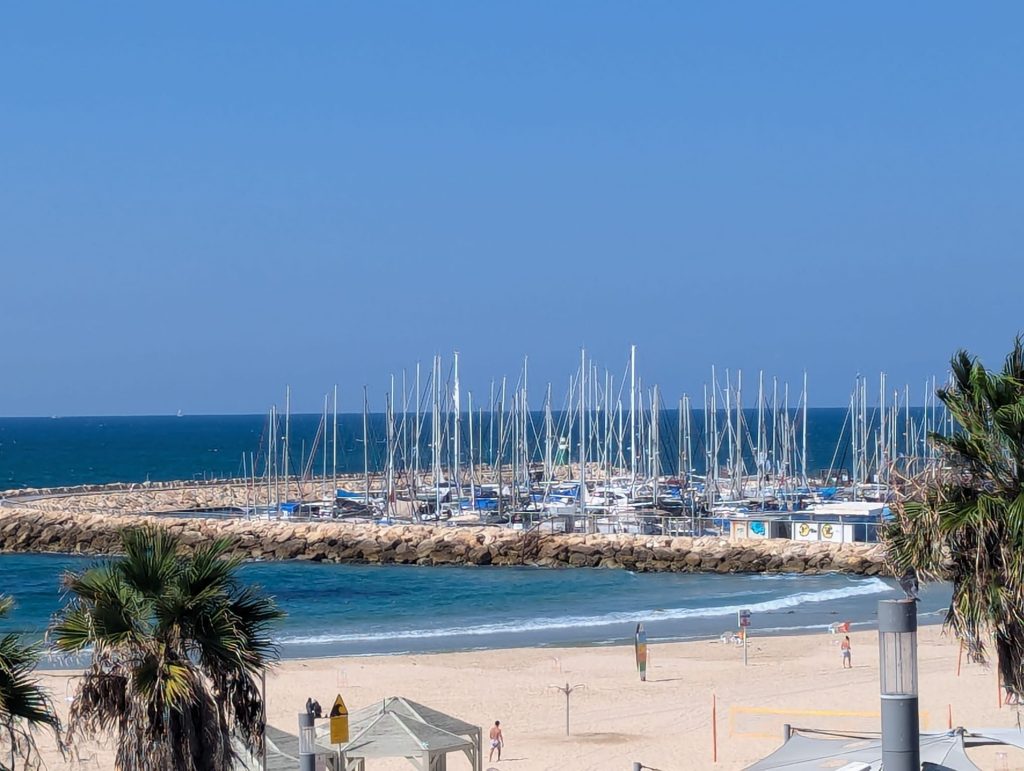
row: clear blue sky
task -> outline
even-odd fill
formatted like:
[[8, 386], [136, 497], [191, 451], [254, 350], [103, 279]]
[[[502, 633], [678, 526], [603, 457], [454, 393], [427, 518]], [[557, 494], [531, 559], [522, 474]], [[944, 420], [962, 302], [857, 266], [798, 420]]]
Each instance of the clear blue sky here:
[[881, 371], [921, 392], [926, 375], [943, 373], [953, 349], [967, 347], [997, 366], [1023, 322], [1024, 280], [1024, 4], [860, 3], [246, 3], [18, 3], [6, 6], [0, 31], [0, 262], [2, 266], [0, 415], [262, 412], [292, 384], [298, 409], [316, 410], [324, 392], [339, 382], [345, 409], [357, 409], [362, 384], [383, 395], [389, 374], [460, 349], [466, 384], [480, 390], [493, 376], [514, 375], [529, 353], [533, 383], [565, 384], [584, 345], [597, 362], [621, 373], [631, 341], [638, 345], [646, 383], [659, 382], [670, 404], [682, 391], [699, 392], [712, 364], [796, 380], [808, 369], [814, 406], [846, 404], [855, 373]]

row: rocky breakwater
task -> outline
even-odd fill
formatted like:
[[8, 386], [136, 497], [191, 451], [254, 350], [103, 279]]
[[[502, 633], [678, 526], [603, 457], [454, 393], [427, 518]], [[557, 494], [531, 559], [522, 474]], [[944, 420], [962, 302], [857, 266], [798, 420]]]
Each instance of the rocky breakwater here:
[[[265, 486], [253, 486], [240, 481], [219, 481], [214, 483], [135, 483], [58, 488], [6, 490], [0, 493], [0, 500], [6, 508], [25, 507], [36, 510], [71, 513], [106, 512], [113, 514], [175, 512], [203, 509], [227, 509], [266, 505], [269, 493]], [[283, 499], [312, 501], [319, 500], [330, 487], [325, 481], [302, 482], [291, 481], [287, 487], [280, 486], [276, 491]], [[339, 483], [347, 480], [339, 477]]]
[[0, 522], [0, 551], [87, 554], [116, 553], [121, 528], [152, 523], [178, 533], [186, 545], [206, 543], [214, 538], [229, 537], [235, 545], [235, 552], [252, 560], [306, 560], [345, 563], [440, 565], [534, 565], [550, 567], [593, 567], [626, 569], [639, 572], [794, 573], [841, 572], [872, 576], [884, 571], [884, 553], [880, 545], [811, 543], [776, 540], [736, 541], [717, 538], [658, 537], [634, 535], [537, 534], [486, 527], [434, 527], [414, 525], [384, 526], [233, 519], [184, 518], [56, 512], [20, 508], [4, 510]]

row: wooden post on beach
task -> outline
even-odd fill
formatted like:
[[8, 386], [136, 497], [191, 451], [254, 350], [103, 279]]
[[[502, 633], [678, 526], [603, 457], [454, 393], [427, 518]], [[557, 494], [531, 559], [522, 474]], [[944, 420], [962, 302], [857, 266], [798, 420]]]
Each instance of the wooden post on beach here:
[[956, 676], [960, 678], [964, 646], [962, 639], [960, 642], [957, 667]]
[[712, 697], [712, 717], [711, 721], [712, 737], [712, 749], [713, 763], [717, 763], [717, 709], [716, 696], [713, 692]]
[[952, 730], [953, 726], [951, 704], [947, 704], [948, 711], [948, 715], [947, 726], [948, 730]]

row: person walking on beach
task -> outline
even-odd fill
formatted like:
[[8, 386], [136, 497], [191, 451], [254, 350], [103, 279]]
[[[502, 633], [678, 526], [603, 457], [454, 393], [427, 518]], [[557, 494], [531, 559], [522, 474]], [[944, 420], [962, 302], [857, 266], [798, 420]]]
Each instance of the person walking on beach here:
[[851, 653], [851, 645], [850, 638], [847, 634], [841, 644], [841, 649], [843, 665], [843, 669], [852, 668]]
[[502, 730], [500, 726], [500, 721], [496, 720], [489, 733], [490, 743], [490, 748], [489, 762], [492, 760], [496, 749], [497, 751], [497, 758], [499, 762], [501, 758], [501, 752], [503, 745], [503, 737]]

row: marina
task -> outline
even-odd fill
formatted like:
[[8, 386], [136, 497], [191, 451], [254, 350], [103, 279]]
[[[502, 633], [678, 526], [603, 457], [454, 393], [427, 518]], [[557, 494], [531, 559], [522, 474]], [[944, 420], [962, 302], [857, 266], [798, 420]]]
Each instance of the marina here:
[[[283, 412], [271, 407], [256, 449], [242, 454], [239, 467], [247, 492], [241, 515], [254, 518], [337, 519], [356, 522], [480, 524], [528, 531], [695, 536], [706, 535], [873, 543], [890, 514], [887, 505], [904, 479], [925, 473], [937, 460], [924, 440], [930, 431], [950, 432], [952, 421], [934, 397], [935, 379], [926, 382], [924, 407], [913, 407], [909, 387], [890, 391], [884, 373], [870, 397], [868, 379], [856, 376], [847, 411], [829, 439], [813, 430], [806, 373], [798, 392], [759, 371], [752, 406], [744, 406], [743, 373], [713, 370], [698, 407], [685, 392], [670, 411], [658, 386], [645, 387], [637, 368], [637, 348], [631, 346], [624, 371], [618, 376], [590, 361], [584, 351], [559, 403], [550, 383], [543, 385], [540, 409], [530, 406], [527, 359], [515, 381], [492, 381], [483, 406], [461, 384], [459, 354], [453, 354], [447, 375], [439, 355], [425, 374], [417, 364], [412, 376], [390, 377], [383, 414], [372, 414], [364, 387], [362, 415], [339, 422], [337, 389], [323, 397], [323, 410], [310, 434], [312, 416], [305, 416], [305, 432], [300, 439], [293, 429], [290, 388], [286, 392]], [[808, 447], [809, 433], [818, 447]]]

